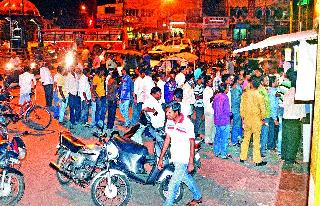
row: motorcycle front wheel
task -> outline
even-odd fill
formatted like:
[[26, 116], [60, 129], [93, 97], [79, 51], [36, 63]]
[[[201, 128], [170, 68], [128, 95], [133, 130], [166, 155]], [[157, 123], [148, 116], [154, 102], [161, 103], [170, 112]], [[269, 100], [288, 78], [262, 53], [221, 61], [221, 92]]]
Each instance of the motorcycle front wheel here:
[[[72, 161], [69, 156], [68, 158], [66, 153], [64, 153], [60, 155], [59, 156], [57, 160], [57, 165], [60, 166], [60, 170], [61, 170], [67, 173], [71, 168]], [[58, 180], [61, 185], [69, 185], [72, 181], [72, 180], [64, 175], [60, 172], [57, 171], [56, 175]]]
[[[171, 177], [172, 176], [168, 176], [160, 183], [159, 187], [159, 191], [161, 198], [165, 201], [167, 199], [169, 192], [168, 193], [168, 188]], [[182, 198], [183, 197], [184, 189], [183, 185], [182, 184], [180, 185], [175, 198], [174, 203], [178, 203]]]
[[[23, 176], [20, 175], [16, 173], [7, 170], [4, 172], [3, 170], [0, 174], [0, 181], [1, 179], [0, 186], [0, 205], [15, 205], [19, 202], [22, 197], [24, 193], [25, 187], [24, 180]], [[2, 178], [4, 178], [4, 182], [2, 184]], [[5, 177], [2, 176], [5, 172], [5, 176]]]
[[46, 108], [36, 105], [34, 107], [30, 109], [26, 115], [25, 119], [25, 123], [31, 128], [37, 130], [43, 130], [47, 128], [51, 123], [52, 119], [52, 115], [51, 114]]
[[95, 180], [91, 188], [91, 195], [95, 205], [100, 206], [126, 206], [128, 203], [131, 197], [131, 193], [132, 193], [128, 178], [124, 176], [116, 174], [117, 175], [113, 175], [109, 178], [111, 179], [110, 186], [108, 186], [108, 178], [106, 177], [101, 177]]

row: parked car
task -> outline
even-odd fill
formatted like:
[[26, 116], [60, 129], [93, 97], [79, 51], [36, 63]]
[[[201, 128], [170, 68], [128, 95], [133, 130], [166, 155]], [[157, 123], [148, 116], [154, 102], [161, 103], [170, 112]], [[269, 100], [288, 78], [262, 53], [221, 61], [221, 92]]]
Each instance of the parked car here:
[[156, 46], [151, 50], [148, 52], [151, 54], [160, 53], [158, 54], [167, 53], [173, 53], [188, 52], [192, 52], [193, 50], [192, 44], [189, 38], [171, 38], [163, 43], [163, 44]]

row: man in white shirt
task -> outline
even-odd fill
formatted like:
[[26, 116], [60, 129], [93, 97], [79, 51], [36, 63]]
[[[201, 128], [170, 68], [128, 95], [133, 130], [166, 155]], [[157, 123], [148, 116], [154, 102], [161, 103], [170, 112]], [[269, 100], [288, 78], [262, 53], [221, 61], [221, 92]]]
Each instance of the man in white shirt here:
[[62, 78], [63, 68], [64, 67], [58, 66], [57, 68], [57, 72], [54, 76], [53, 81], [53, 117], [57, 119], [59, 118], [59, 105], [58, 84], [59, 78]]
[[140, 71], [136, 69], [136, 75], [138, 75], [134, 82], [134, 95], [133, 100], [134, 98], [133, 110], [132, 119], [131, 121], [133, 125], [137, 124], [142, 109], [142, 105], [144, 101], [143, 97], [143, 80], [144, 72], [142, 76], [140, 72]]
[[214, 111], [212, 105], [212, 98], [214, 94], [212, 86], [213, 81], [211, 80], [213, 79], [209, 79], [206, 83], [206, 86], [203, 92], [204, 113], [205, 117], [205, 143], [208, 144], [212, 144], [213, 142], [213, 138], [215, 134], [214, 117]]
[[89, 70], [84, 70], [82, 73], [80, 69], [80, 73], [81, 75], [79, 81], [79, 95], [81, 99], [81, 115], [80, 119], [81, 123], [87, 126], [89, 126], [88, 121], [89, 111], [89, 107], [91, 103], [91, 89], [90, 84], [88, 78], [90, 74]]
[[24, 66], [24, 73], [19, 75], [20, 96], [19, 100], [19, 104], [21, 105], [26, 101], [30, 101], [30, 94], [35, 87], [36, 85], [36, 80], [34, 74], [31, 74], [30, 71], [31, 70], [30, 67], [26, 66], [25, 68]]
[[142, 94], [143, 98], [142, 96], [144, 102], [150, 97], [151, 89], [155, 86], [154, 82], [150, 76], [149, 74], [150, 72], [146, 70], [143, 70], [139, 73], [141, 73], [141, 77], [143, 78], [142, 85], [143, 88], [142, 89], [143, 93]]
[[161, 103], [159, 101], [161, 98], [161, 89], [158, 87], [153, 87], [151, 90], [150, 96], [144, 103], [142, 107], [142, 111], [145, 111], [150, 117], [152, 126], [156, 129], [160, 129], [164, 127], [165, 118], [165, 114], [162, 107]]
[[69, 99], [70, 117], [71, 129], [73, 129], [73, 126], [80, 121], [81, 111], [81, 100], [79, 94], [79, 69], [81, 68], [77, 67], [72, 67], [66, 78], [65, 79], [65, 87], [69, 94]]
[[51, 73], [48, 67], [47, 67], [45, 62], [43, 62], [41, 63], [40, 72], [40, 81], [41, 81], [44, 88], [46, 102], [46, 106], [51, 109], [53, 97], [53, 78]]
[[162, 103], [160, 104], [164, 104], [165, 103], [164, 94], [164, 86], [166, 82], [166, 77], [164, 73], [160, 73], [162, 74], [159, 74], [159, 78], [157, 84], [157, 88], [158, 86], [161, 90], [161, 94], [162, 94], [160, 102]]
[[171, 159], [175, 167], [175, 169], [168, 186], [168, 195], [164, 206], [173, 206], [176, 194], [182, 182], [186, 184], [191, 191], [193, 195], [193, 200], [186, 205], [197, 205], [202, 203], [202, 196], [200, 191], [194, 179], [190, 173], [194, 170], [194, 154], [195, 136], [193, 124], [189, 118], [185, 118], [181, 111], [181, 106], [178, 102], [173, 102], [167, 106], [166, 111], [166, 115], [168, 120], [165, 127], [166, 136], [162, 150], [159, 159], [158, 164], [158, 168], [161, 169], [163, 168], [163, 158], [170, 144]]
[[180, 72], [176, 75], [175, 80], [177, 84], [178, 88], [181, 88], [185, 82], [185, 78], [186, 70], [187, 69], [181, 68]]
[[[154, 138], [159, 139], [159, 137], [157, 134], [157, 132], [163, 129], [165, 120], [165, 114], [163, 110], [162, 106], [159, 100], [161, 99], [161, 89], [158, 87], [153, 87], [151, 90], [151, 94], [149, 98], [146, 100], [142, 106], [142, 111], [146, 112], [150, 117], [151, 121], [151, 124], [153, 128], [150, 128], [149, 132]], [[142, 138], [141, 133], [145, 130], [142, 127], [139, 133], [141, 135], [136, 135], [131, 139], [133, 140], [140, 144], [142, 144]]]

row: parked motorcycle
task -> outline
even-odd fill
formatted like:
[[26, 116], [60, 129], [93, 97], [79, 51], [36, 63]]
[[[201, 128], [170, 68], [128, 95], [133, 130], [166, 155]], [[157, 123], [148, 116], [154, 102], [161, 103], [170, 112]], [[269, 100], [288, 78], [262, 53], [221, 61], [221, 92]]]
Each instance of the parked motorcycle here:
[[105, 167], [105, 159], [104, 149], [105, 145], [101, 142], [96, 144], [86, 144], [82, 141], [67, 131], [65, 131], [60, 133], [60, 140], [57, 149], [58, 158], [56, 163], [51, 162], [50, 165], [53, 169], [57, 170], [57, 177], [60, 184], [64, 185], [68, 185], [73, 182], [78, 185], [84, 187], [88, 186], [93, 178], [95, 174]]
[[[138, 124], [131, 128], [127, 133], [122, 136], [117, 131], [112, 133], [108, 142], [109, 146], [107, 152], [107, 158], [108, 162], [107, 166], [104, 170], [97, 174], [92, 182], [91, 191], [92, 198], [95, 204], [99, 206], [108, 205], [112, 204], [114, 199], [116, 199], [119, 193], [120, 187], [123, 183], [128, 188], [127, 180], [133, 181], [145, 185], [159, 185], [159, 191], [162, 198], [166, 199], [168, 192], [168, 185], [174, 171], [174, 166], [170, 162], [170, 155], [168, 152], [163, 159], [164, 165], [163, 169], [159, 170], [157, 167], [157, 162], [164, 142], [165, 134], [163, 131], [154, 131], [157, 133], [154, 139], [154, 150], [153, 154], [149, 154], [147, 149], [144, 145], [138, 144], [130, 139], [134, 135], [136, 134], [140, 127], [147, 127], [151, 130], [154, 129], [151, 124], [148, 115], [144, 114], [144, 124]], [[181, 184], [175, 198], [175, 202], [178, 202], [182, 199], [184, 190], [183, 186]], [[195, 165], [200, 166], [200, 157], [198, 152]], [[145, 166], [149, 165], [153, 168], [149, 171], [145, 171]], [[126, 205], [127, 203], [126, 198], [118, 205]], [[200, 148], [200, 142], [196, 147]]]
[[25, 190], [24, 177], [20, 171], [13, 166], [20, 165], [20, 160], [24, 159], [26, 155], [26, 150], [25, 145], [23, 141], [19, 135], [15, 135], [11, 141], [8, 138], [7, 128], [4, 125], [0, 124], [0, 205], [15, 205], [19, 202], [23, 195]]

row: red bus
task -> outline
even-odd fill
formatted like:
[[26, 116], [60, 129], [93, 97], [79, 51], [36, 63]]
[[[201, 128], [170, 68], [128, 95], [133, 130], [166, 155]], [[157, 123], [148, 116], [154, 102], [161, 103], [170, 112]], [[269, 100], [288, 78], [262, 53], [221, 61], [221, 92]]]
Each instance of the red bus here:
[[104, 29], [42, 29], [42, 36], [44, 45], [46, 46], [50, 44], [53, 44], [59, 47], [66, 47], [71, 48], [76, 44], [80, 47], [88, 46], [91, 50], [95, 45], [100, 46], [106, 48], [110, 50], [121, 50], [127, 48], [127, 34], [124, 29], [118, 28], [108, 28]]

